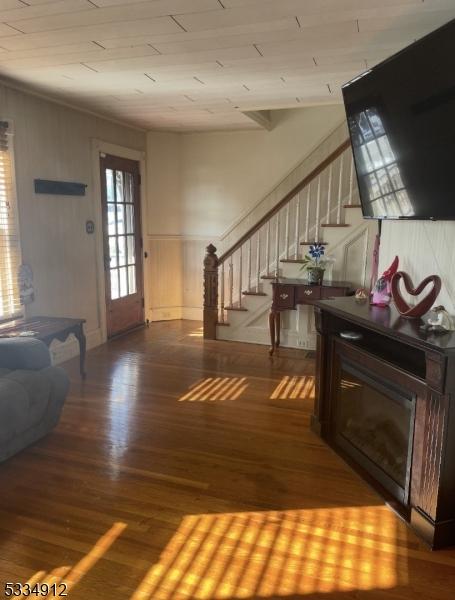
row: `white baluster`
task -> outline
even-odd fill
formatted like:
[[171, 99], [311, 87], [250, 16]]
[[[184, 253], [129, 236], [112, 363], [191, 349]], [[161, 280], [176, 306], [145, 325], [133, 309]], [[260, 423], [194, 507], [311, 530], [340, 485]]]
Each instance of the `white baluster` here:
[[230, 257], [229, 270], [229, 306], [232, 307], [233, 305], [234, 279], [233, 276], [233, 256], [232, 253]]
[[319, 174], [318, 179], [317, 191], [316, 212], [315, 237], [315, 240], [317, 244], [319, 241], [320, 218], [320, 207], [321, 185], [321, 177]]
[[224, 297], [225, 293], [225, 278], [224, 261], [221, 265], [221, 274], [220, 297], [220, 322], [223, 323], [225, 322], [225, 301]]
[[285, 258], [289, 260], [289, 240], [290, 218], [290, 203], [289, 201], [286, 207], [286, 212], [285, 233]]
[[329, 169], [328, 182], [327, 203], [327, 221], [326, 219], [327, 224], [330, 224], [331, 220], [331, 197], [332, 185], [333, 167], [333, 163], [331, 163]]
[[260, 229], [257, 233], [257, 245], [256, 252], [257, 250], [256, 263], [256, 292], [259, 292], [260, 288]]
[[341, 220], [341, 207], [342, 197], [343, 177], [343, 173], [344, 155], [342, 154], [340, 158], [339, 169], [338, 195], [337, 212], [337, 224], [340, 224]]
[[308, 185], [308, 186], [306, 202], [306, 216], [305, 237], [305, 241], [308, 242], [309, 240], [309, 224], [310, 206], [311, 188], [311, 184]]
[[250, 237], [248, 241], [248, 245], [247, 266], [247, 272], [248, 270], [247, 278], [248, 276], [247, 282], [247, 286], [246, 291], [250, 291], [251, 285], [251, 272], [252, 252], [252, 237]]
[[350, 169], [349, 188], [349, 202], [350, 206], [352, 204], [353, 192], [353, 187], [354, 167], [354, 158], [352, 152], [351, 155]]
[[298, 193], [296, 198], [296, 202], [295, 225], [295, 251], [294, 255], [296, 260], [299, 258], [299, 254], [300, 232], [300, 193]]
[[240, 247], [239, 260], [239, 283], [238, 296], [238, 300], [239, 308], [241, 308], [242, 304], [242, 290], [243, 268], [243, 255], [242, 246]]
[[271, 227], [271, 223], [270, 218], [267, 223], [266, 238], [266, 275], [268, 276], [270, 273], [270, 241]]
[[280, 212], [277, 213], [276, 224], [276, 232], [275, 243], [276, 249], [275, 247], [276, 260], [275, 277], [278, 277], [279, 273], [279, 249], [280, 243], [279, 245], [280, 225]]

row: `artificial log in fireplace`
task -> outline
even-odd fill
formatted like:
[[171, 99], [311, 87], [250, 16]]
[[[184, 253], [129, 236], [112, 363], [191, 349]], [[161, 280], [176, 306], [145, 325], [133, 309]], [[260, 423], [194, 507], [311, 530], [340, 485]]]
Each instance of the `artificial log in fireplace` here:
[[[360, 305], [352, 297], [316, 302], [315, 311], [318, 335], [317, 358], [316, 398], [311, 427], [367, 479], [410, 524], [413, 529], [434, 549], [455, 544], [455, 359], [455, 332], [442, 335], [426, 334], [419, 328], [422, 322], [403, 319], [393, 307], [384, 308]], [[344, 339], [342, 335], [347, 331], [357, 333], [357, 339]]]

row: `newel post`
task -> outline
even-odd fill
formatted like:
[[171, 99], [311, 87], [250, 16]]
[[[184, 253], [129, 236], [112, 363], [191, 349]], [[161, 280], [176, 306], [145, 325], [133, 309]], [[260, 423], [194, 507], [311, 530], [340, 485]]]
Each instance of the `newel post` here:
[[206, 248], [206, 254], [204, 260], [204, 302], [203, 315], [204, 339], [216, 339], [216, 326], [218, 318], [218, 258], [216, 254], [216, 247], [211, 244]]

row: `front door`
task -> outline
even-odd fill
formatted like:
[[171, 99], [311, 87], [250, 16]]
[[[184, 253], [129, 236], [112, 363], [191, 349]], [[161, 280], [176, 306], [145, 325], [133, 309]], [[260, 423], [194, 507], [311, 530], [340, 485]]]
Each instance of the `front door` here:
[[105, 155], [100, 158], [103, 219], [105, 287], [106, 291], [107, 325], [107, 335], [110, 337], [136, 327], [144, 322], [142, 253], [139, 189], [139, 162], [109, 155]]

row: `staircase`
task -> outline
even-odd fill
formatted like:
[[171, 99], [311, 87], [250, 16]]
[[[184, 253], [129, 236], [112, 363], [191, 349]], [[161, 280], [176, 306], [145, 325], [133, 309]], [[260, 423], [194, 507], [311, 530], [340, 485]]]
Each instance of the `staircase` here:
[[[345, 132], [345, 139], [321, 159], [304, 177], [218, 258], [213, 244], [208, 246], [204, 264], [204, 338], [209, 339], [221, 339], [269, 344], [267, 319], [272, 300], [272, 281], [278, 278], [306, 278], [300, 267], [309, 245], [319, 242], [327, 245], [326, 253], [335, 259], [333, 267], [325, 272], [326, 279], [351, 281], [354, 286], [366, 286], [374, 237], [376, 233], [376, 222], [362, 219], [350, 143]], [[311, 308], [302, 306], [298, 310], [282, 313], [282, 345], [311, 349], [315, 348], [315, 333]], [[320, 157], [324, 147], [331, 147], [330, 140], [325, 140], [315, 152]]]

